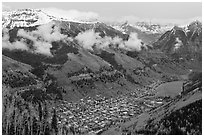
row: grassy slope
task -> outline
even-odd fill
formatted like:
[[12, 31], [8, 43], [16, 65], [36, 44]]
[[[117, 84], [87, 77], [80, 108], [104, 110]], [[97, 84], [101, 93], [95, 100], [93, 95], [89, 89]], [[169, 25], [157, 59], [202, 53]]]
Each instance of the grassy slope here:
[[8, 70], [10, 68], [20, 70], [25, 72], [31, 70], [32, 67], [31, 66], [17, 61], [10, 58], [6, 56], [2, 55], [2, 65], [3, 63], [2, 68], [4, 70]]

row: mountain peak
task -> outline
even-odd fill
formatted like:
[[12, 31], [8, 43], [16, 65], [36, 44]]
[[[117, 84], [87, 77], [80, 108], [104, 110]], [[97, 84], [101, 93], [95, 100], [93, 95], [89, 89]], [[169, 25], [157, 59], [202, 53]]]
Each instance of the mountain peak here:
[[191, 22], [187, 27], [190, 31], [194, 31], [198, 30], [200, 33], [202, 30], [202, 23], [199, 21], [198, 20]]
[[183, 30], [183, 28], [178, 26], [174, 26], [172, 29], [173, 31], [182, 30]]
[[189, 26], [192, 25], [198, 26], [202, 26], [202, 22], [198, 21], [200, 20], [196, 20], [192, 22], [189, 24]]
[[128, 26], [128, 24], [129, 26], [128, 21], [125, 21], [121, 26]]

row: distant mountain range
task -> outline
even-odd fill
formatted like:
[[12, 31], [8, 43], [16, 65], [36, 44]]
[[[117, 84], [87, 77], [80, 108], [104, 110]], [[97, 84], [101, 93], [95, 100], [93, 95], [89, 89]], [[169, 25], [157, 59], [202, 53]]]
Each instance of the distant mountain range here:
[[[103, 77], [98, 74], [108, 72], [115, 85], [112, 89], [115, 92], [121, 89], [121, 85], [126, 85], [122, 92], [136, 86], [146, 85], [150, 81], [163, 78], [167, 76], [167, 79], [173, 76], [177, 73], [184, 74], [181, 71], [186, 64], [192, 69], [192, 62], [199, 64], [198, 58], [202, 56], [196, 53], [201, 53], [201, 36], [202, 24], [199, 22], [194, 22], [185, 28], [174, 27], [170, 30], [170, 26], [161, 26], [157, 24], [151, 24], [143, 22], [138, 22], [133, 25], [128, 24], [127, 22], [119, 26], [111, 26], [101, 22], [91, 22], [69, 21], [65, 19], [54, 17], [45, 13], [41, 10], [25, 9], [8, 12], [3, 12], [3, 36], [7, 36], [8, 40], [3, 40], [3, 55], [7, 56], [13, 59], [30, 65], [34, 67], [38, 64], [45, 66], [47, 73], [54, 75], [59, 83], [61, 85], [72, 94], [79, 91], [79, 87], [84, 90], [84, 86], [87, 87], [87, 92], [91, 88], [96, 94], [99, 91], [106, 91], [111, 88], [104, 85], [102, 89], [98, 89], [103, 82], [96, 82], [98, 78]], [[124, 48], [125, 44], [129, 44], [131, 47], [132, 42], [134, 46], [141, 45], [141, 51], [131, 50]], [[179, 53], [183, 52], [184, 58], [189, 60], [181, 64], [181, 60], [177, 61], [177, 57], [174, 53]], [[163, 67], [170, 67], [168, 61], [180, 67], [176, 68], [160, 69]], [[89, 84], [85, 83], [76, 84], [77, 80], [79, 83], [82, 76], [85, 78]], [[132, 33], [136, 33], [138, 38], [131, 38]], [[165, 55], [170, 53], [175, 56], [168, 57]], [[18, 47], [18, 43], [26, 47]], [[83, 45], [90, 46], [87, 50]], [[173, 75], [172, 76], [168, 75], [170, 71]], [[94, 33], [93, 33], [88, 30], [94, 30]], [[78, 38], [82, 39], [81, 44]], [[197, 57], [195, 61], [193, 61], [195, 56]], [[161, 60], [166, 60], [166, 62], [161, 62]], [[58, 70], [54, 67], [58, 66]], [[187, 54], [191, 51], [192, 54]], [[82, 96], [77, 96], [77, 98]]]
[[[20, 10], [10, 11], [4, 11], [2, 17], [2, 22], [3, 28], [8, 27], [6, 28], [23, 27], [29, 27], [36, 26], [49, 23], [49, 22], [54, 21], [65, 21], [86, 24], [94, 25], [95, 24], [102, 24], [102, 22], [98, 21], [84, 21], [77, 19], [69, 19], [58, 17], [57, 17], [50, 15], [44, 11], [39, 9], [18, 9]], [[118, 30], [124, 34], [129, 34], [133, 32], [137, 33], [139, 38], [142, 39], [145, 44], [151, 44], [156, 41], [159, 37], [167, 31], [171, 30], [174, 26], [171, 22], [171, 24], [162, 25], [157, 23], [145, 22], [144, 21], [132, 23], [128, 23], [128, 21], [124, 22], [107, 23], [107, 26], [109, 26], [117, 30]], [[184, 26], [180, 27], [184, 29], [188, 29], [188, 26]]]
[[133, 27], [143, 32], [150, 34], [158, 34], [163, 33], [168, 30], [172, 28], [173, 26], [173, 24], [161, 25], [161, 24], [146, 22], [143, 21], [139, 22], [135, 22], [134, 24], [132, 23], [128, 23], [128, 21], [127, 21], [123, 23], [113, 23], [112, 26], [117, 29], [126, 33], [127, 33], [132, 30], [128, 30], [128, 27]]

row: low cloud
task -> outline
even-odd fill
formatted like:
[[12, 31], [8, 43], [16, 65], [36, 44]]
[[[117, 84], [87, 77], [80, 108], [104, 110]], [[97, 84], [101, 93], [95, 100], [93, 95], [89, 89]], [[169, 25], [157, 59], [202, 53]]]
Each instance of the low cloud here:
[[2, 31], [2, 41], [8, 41], [9, 39], [9, 30], [7, 28], [3, 28]]
[[18, 36], [23, 36], [21, 37], [27, 38], [33, 40], [38, 40], [40, 39], [44, 41], [50, 42], [54, 41], [58, 41], [66, 38], [67, 36], [60, 33], [59, 27], [55, 26], [53, 22], [50, 22], [50, 23], [43, 25], [39, 26], [37, 29], [37, 30], [29, 32], [22, 29], [21, 28], [18, 32]]
[[138, 39], [137, 34], [138, 33], [131, 33], [129, 37], [128, 41], [126, 41], [124, 42], [127, 48], [134, 50], [140, 51], [142, 46], [141, 44], [142, 40], [140, 39]]
[[77, 40], [80, 45], [86, 49], [93, 50], [93, 46], [96, 46], [98, 48], [105, 48], [111, 45], [112, 45], [118, 48], [129, 50], [133, 50], [140, 51], [142, 46], [144, 46], [140, 43], [142, 43], [142, 40], [137, 38], [137, 33], [132, 33], [129, 35], [129, 39], [126, 41], [125, 41], [121, 38], [117, 37], [119, 36], [112, 38], [107, 36], [103, 37], [102, 37], [98, 34], [100, 33], [94, 32], [94, 30], [88, 30], [84, 32], [78, 34], [75, 38]]
[[77, 41], [78, 39], [79, 44], [81, 45], [85, 48], [91, 50], [93, 50], [92, 47], [95, 43], [96, 44], [98, 45], [100, 43], [101, 39], [101, 36], [100, 38], [99, 33], [95, 33], [93, 30], [89, 30], [78, 34], [75, 38]]
[[10, 39], [9, 35], [8, 31], [9, 31], [7, 28], [3, 28], [2, 33], [2, 48], [6, 48], [10, 50], [18, 49], [21, 50], [28, 50], [28, 48], [24, 41], [22, 40], [11, 43], [9, 41], [9, 37]]
[[[50, 44], [54, 41], [61, 41], [61, 40], [66, 42], [66, 40], [70, 41], [73, 39], [68, 37], [67, 36], [60, 33], [60, 31], [59, 27], [55, 26], [52, 21], [48, 24], [39, 26], [37, 29], [37, 30], [32, 31], [28, 31], [21, 29], [18, 31], [17, 36], [24, 38], [24, 39], [10, 43], [9, 40], [8, 30], [6, 29], [3, 30], [3, 38], [2, 36], [3, 44], [3, 48], [6, 48], [11, 50], [16, 49], [26, 50], [31, 51], [35, 53], [43, 54], [47, 56], [52, 56], [50, 49], [52, 46], [52, 44]], [[27, 45], [25, 39], [29, 39], [29, 40], [33, 41], [32, 49]]]
[[93, 12], [84, 12], [76, 10], [72, 9], [74, 10], [65, 10], [54, 8], [46, 8], [42, 9], [44, 12], [48, 14], [56, 17], [63, 18], [70, 20], [74, 20], [87, 21], [93, 21], [98, 19], [99, 15], [97, 13]]
[[24, 41], [22, 40], [20, 41], [18, 41], [11, 43], [8, 41], [3, 41], [2, 44], [2, 48], [6, 48], [10, 50], [18, 49], [19, 50], [28, 50], [28, 48]]

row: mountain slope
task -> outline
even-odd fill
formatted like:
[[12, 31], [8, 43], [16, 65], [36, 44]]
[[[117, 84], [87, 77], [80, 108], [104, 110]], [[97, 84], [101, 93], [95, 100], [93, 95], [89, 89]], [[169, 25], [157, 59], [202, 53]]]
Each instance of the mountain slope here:
[[[18, 42], [24, 43], [27, 49], [15, 49], [3, 48], [2, 54], [16, 60], [31, 65], [35, 69], [41, 72], [38, 77], [43, 77], [47, 73], [54, 77], [59, 86], [63, 87], [65, 93], [62, 93], [65, 100], [77, 100], [86, 96], [100, 94], [104, 95], [108, 97], [114, 96], [118, 93], [125, 94], [138, 87], [148, 85], [157, 80], [168, 81], [180, 79], [180, 75], [185, 75], [188, 71], [188, 69], [172, 60], [163, 53], [158, 54], [158, 52], [142, 50], [141, 52], [137, 51], [126, 51], [128, 50], [118, 48], [117, 45], [109, 44], [108, 47], [102, 48], [93, 48], [93, 50], [85, 49], [75, 38], [80, 34], [90, 29], [106, 40], [108, 36], [109, 39], [117, 37], [118, 39], [123, 40], [129, 39], [129, 35], [121, 32], [103, 23], [97, 23], [91, 24], [66, 21], [53, 21], [49, 23], [37, 26], [27, 27], [16, 27], [5, 32], [4, 36], [8, 35], [8, 38], [3, 41], [9, 42], [10, 46]], [[45, 45], [51, 46], [48, 48], [41, 48]], [[48, 52], [48, 56], [43, 54], [45, 51]], [[38, 70], [41, 66], [43, 70]], [[50, 32], [45, 34], [44, 31]], [[44, 52], [38, 52], [42, 50]]]
[[159, 49], [164, 52], [173, 56], [176, 58], [182, 57], [183, 58], [187, 60], [197, 60], [201, 61], [202, 43], [202, 35], [201, 31], [202, 29], [202, 25], [199, 21], [195, 21], [186, 27], [186, 29], [178, 27], [174, 27], [172, 30], [168, 31], [164, 34], [153, 44], [154, 48]]
[[191, 84], [186, 87], [183, 92], [168, 103], [154, 110], [152, 110], [147, 113], [145, 113], [138, 117], [138, 120], [132, 125], [128, 127], [129, 131], [133, 134], [171, 134], [175, 135], [180, 134], [202, 134], [202, 125], [199, 118], [202, 117], [202, 96], [201, 78], [200, 80], [197, 76], [196, 81], [190, 82]]

